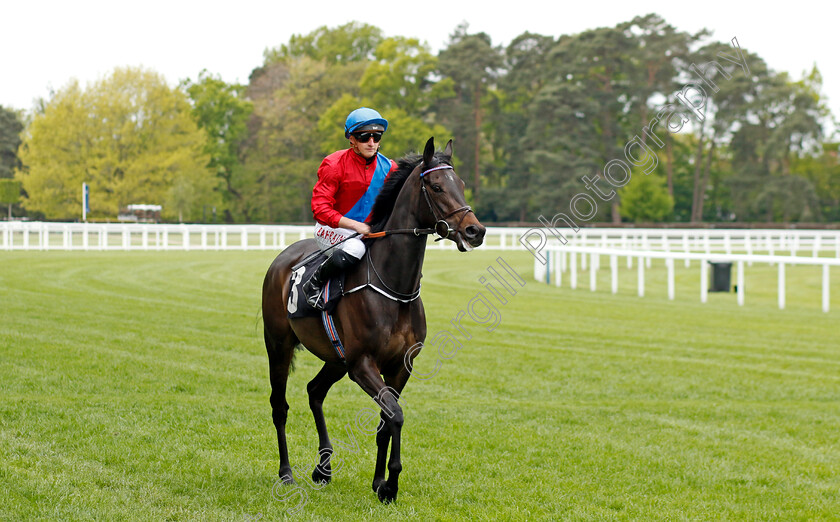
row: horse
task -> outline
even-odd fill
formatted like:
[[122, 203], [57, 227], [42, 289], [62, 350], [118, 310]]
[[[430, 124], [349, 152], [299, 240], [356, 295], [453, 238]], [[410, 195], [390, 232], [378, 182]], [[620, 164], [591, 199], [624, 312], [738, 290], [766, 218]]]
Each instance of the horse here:
[[[398, 160], [398, 168], [388, 176], [375, 202], [368, 220], [372, 232], [364, 239], [368, 250], [361, 262], [347, 270], [345, 287], [359, 290], [346, 292], [332, 312], [337, 333], [344, 346], [344, 359], [339, 356], [319, 317], [288, 319], [287, 304], [290, 293], [299, 290], [293, 283], [292, 267], [319, 249], [313, 239], [300, 240], [282, 251], [271, 264], [265, 276], [262, 293], [264, 335], [270, 371], [272, 417], [277, 433], [280, 465], [278, 474], [283, 483], [295, 484], [288, 456], [285, 428], [289, 406], [286, 400], [286, 387], [295, 352], [303, 346], [324, 362], [323, 367], [306, 386], [319, 440], [319, 461], [311, 475], [315, 484], [330, 482], [332, 474], [330, 459], [333, 453], [323, 413], [323, 402], [331, 386], [346, 375], [363, 389], [381, 409], [376, 441], [377, 453], [372, 488], [382, 503], [396, 501], [401, 464], [400, 439], [404, 417], [398, 399], [411, 374], [411, 368], [426, 336], [425, 312], [419, 293], [421, 273], [428, 236], [433, 233], [456, 243], [458, 250], [464, 252], [482, 244], [486, 230], [465, 201], [464, 183], [452, 168], [452, 140], [448, 142], [443, 152], [435, 152], [433, 136], [427, 142], [422, 155], [410, 155]], [[390, 442], [391, 448], [387, 481], [384, 475]]]

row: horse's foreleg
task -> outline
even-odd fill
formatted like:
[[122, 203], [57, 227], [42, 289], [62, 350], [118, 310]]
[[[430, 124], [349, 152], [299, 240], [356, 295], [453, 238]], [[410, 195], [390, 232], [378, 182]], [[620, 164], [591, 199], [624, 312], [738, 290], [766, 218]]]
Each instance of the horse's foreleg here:
[[[399, 395], [407, 380], [407, 374], [404, 378], [400, 373], [393, 381], [389, 378], [389, 385], [383, 380], [376, 365], [371, 358], [366, 357], [357, 363], [350, 372], [354, 379], [377, 403], [383, 411], [381, 416], [383, 421], [377, 434], [377, 459], [373, 487], [380, 501], [387, 503], [395, 500], [397, 495], [399, 475], [402, 469], [400, 458], [400, 434], [404, 419], [402, 409], [398, 402]], [[384, 477], [384, 464], [390, 439], [391, 445], [391, 454], [387, 465], [389, 473], [387, 481]]]
[[332, 472], [330, 460], [333, 453], [333, 448], [329, 439], [322, 407], [324, 399], [332, 385], [343, 377], [347, 372], [346, 368], [342, 365], [327, 363], [323, 367], [307, 386], [310, 407], [313, 414], [319, 439], [319, 463], [315, 468], [312, 474], [312, 478], [315, 483], [330, 481]]
[[[391, 430], [387, 427], [390, 416], [390, 412], [383, 409], [381, 413], [382, 427], [377, 433], [377, 456], [373, 482], [373, 490], [376, 492], [385, 481], [385, 475], [386, 463], [388, 460], [388, 449], [391, 438]], [[384, 381], [386, 385], [395, 391], [398, 399], [401, 397], [402, 391], [410, 375], [408, 371], [398, 373], [396, 376], [386, 375]], [[392, 451], [391, 458], [393, 462], [393, 468], [396, 468], [401, 463], [399, 447], [398, 445], [396, 452]], [[399, 476], [399, 471], [397, 471], [395, 476]], [[389, 462], [389, 469], [392, 467]]]

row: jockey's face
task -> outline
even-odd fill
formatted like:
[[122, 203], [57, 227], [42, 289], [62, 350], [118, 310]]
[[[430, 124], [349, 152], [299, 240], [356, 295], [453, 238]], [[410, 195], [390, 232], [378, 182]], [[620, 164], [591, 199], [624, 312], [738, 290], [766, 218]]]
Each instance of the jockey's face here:
[[[351, 134], [349, 139], [352, 147], [355, 152], [366, 159], [369, 159], [375, 156], [379, 148], [379, 143], [372, 137], [370, 132], [365, 132], [363, 133], [357, 133]], [[363, 141], [358, 138], [356, 134], [362, 134], [366, 137], [368, 137], [367, 141]]]

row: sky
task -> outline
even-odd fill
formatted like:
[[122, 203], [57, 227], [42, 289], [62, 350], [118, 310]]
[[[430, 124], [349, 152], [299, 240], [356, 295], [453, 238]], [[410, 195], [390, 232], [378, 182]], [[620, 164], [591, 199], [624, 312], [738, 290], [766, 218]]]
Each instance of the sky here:
[[694, 33], [704, 27], [712, 31], [714, 40], [728, 42], [735, 36], [742, 47], [763, 57], [773, 70], [789, 72], [795, 80], [817, 63], [823, 77], [823, 92], [836, 119], [840, 118], [840, 60], [835, 55], [839, 4], [809, 0], [766, 4], [784, 6], [756, 8], [736, 1], [588, 1], [571, 3], [527, 0], [509, 2], [467, 1], [365, 2], [318, 0], [303, 2], [240, 0], [234, 1], [183, 1], [21, 0], [5, 2], [0, 40], [0, 106], [30, 110], [37, 98], [49, 98], [51, 90], [62, 89], [74, 77], [84, 86], [102, 78], [119, 66], [141, 66], [162, 73], [172, 86], [187, 78], [195, 79], [203, 68], [227, 81], [247, 83], [250, 72], [262, 63], [264, 50], [286, 43], [293, 34], [307, 34], [320, 26], [335, 27], [354, 20], [379, 27], [386, 36], [415, 37], [427, 43], [435, 52], [445, 47], [457, 24], [467, 21], [470, 32], [486, 32], [495, 44], [505, 45], [525, 31], [557, 37], [597, 27], [612, 26], [641, 14], [657, 13], [677, 29]]

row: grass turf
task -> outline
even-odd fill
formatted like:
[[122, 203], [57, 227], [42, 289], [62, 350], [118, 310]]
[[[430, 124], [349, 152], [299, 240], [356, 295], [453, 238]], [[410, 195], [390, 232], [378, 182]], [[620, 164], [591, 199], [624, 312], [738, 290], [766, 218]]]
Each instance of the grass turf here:
[[[0, 519], [126, 520], [371, 519], [439, 520], [834, 519], [840, 511], [840, 351], [839, 305], [826, 315], [820, 311], [820, 271], [813, 267], [787, 267], [787, 310], [776, 309], [776, 268], [755, 266], [746, 270], [747, 306], [737, 307], [734, 294], [710, 294], [708, 304], [699, 304], [699, 269], [677, 263], [676, 301], [665, 298], [665, 271], [660, 262], [647, 272], [647, 298], [636, 298], [636, 272], [623, 265], [618, 296], [609, 294], [609, 269], [600, 271], [597, 292], [588, 291], [588, 273], [581, 273], [578, 290], [551, 287], [532, 281], [533, 260], [526, 252], [428, 252], [422, 293], [431, 337], [446, 329], [462, 341], [461, 349], [445, 360], [430, 344], [419, 357], [417, 371], [428, 374], [439, 361], [435, 377], [410, 380], [404, 394], [403, 471], [397, 504], [380, 505], [370, 487], [375, 457], [375, 440], [354, 425], [356, 414], [373, 403], [347, 378], [335, 385], [324, 405], [333, 441], [358, 442], [357, 450], [336, 445], [341, 465], [330, 485], [316, 490], [298, 473], [300, 489], [276, 487], [276, 442], [268, 402], [269, 384], [259, 316], [260, 284], [273, 252], [114, 253], [8, 252], [0, 254], [0, 491]], [[289, 447], [292, 464], [312, 470], [318, 441], [304, 388], [321, 366], [311, 354], [300, 352], [289, 385]], [[496, 286], [508, 302], [502, 306], [479, 281], [500, 256], [527, 281], [513, 296]], [[480, 325], [466, 315], [460, 323], [469, 340], [450, 322], [462, 310], [485, 316], [486, 308], [472, 300], [480, 293], [497, 308], [496, 319]], [[836, 270], [831, 295], [840, 295]]]

